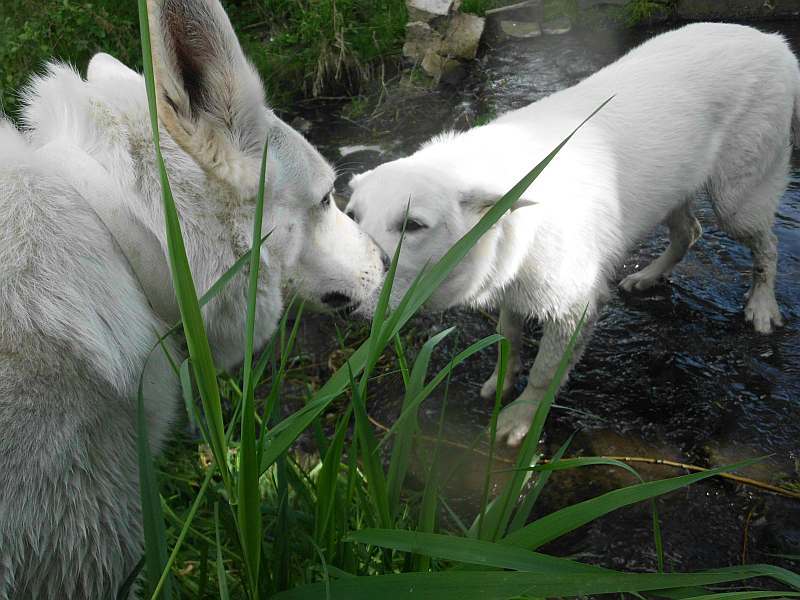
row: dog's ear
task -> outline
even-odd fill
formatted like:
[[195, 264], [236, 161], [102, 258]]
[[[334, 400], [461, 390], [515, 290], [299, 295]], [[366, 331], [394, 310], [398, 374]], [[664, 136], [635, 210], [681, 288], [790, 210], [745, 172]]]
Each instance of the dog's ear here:
[[[483, 190], [474, 189], [461, 194], [460, 203], [466, 209], [477, 212], [482, 215], [495, 205], [502, 197]], [[511, 206], [511, 212], [528, 206], [532, 206], [536, 204], [534, 201], [520, 198]]]
[[109, 54], [103, 53], [97, 53], [92, 58], [89, 63], [87, 70], [87, 80], [91, 83], [98, 83], [102, 81], [113, 80], [125, 80], [134, 81], [137, 83], [141, 83], [141, 76], [137, 73]]
[[353, 174], [348, 182], [348, 186], [351, 191], [355, 190], [361, 180], [362, 180], [367, 176], [372, 173], [372, 170], [357, 174]]
[[255, 195], [258, 185], [260, 158], [267, 131], [266, 110], [262, 83], [251, 64], [245, 58], [227, 15], [218, 0], [147, 0], [159, 116], [160, 121], [175, 140], [206, 172], [228, 183], [245, 196]]

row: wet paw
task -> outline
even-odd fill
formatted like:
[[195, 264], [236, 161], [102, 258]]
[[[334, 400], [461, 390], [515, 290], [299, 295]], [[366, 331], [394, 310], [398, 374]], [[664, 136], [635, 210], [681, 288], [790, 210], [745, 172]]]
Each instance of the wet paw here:
[[756, 332], [763, 334], [768, 334], [772, 332], [774, 327], [781, 327], [784, 323], [777, 303], [772, 292], [755, 289], [750, 295], [744, 311], [746, 321], [751, 322]]
[[619, 287], [623, 290], [629, 293], [633, 293], [635, 291], [643, 291], [651, 288], [664, 282], [664, 276], [660, 274], [653, 276], [648, 274], [644, 270], [632, 274], [626, 277], [619, 283]]
[[535, 413], [538, 405], [537, 403], [512, 403], [502, 410], [498, 418], [496, 438], [499, 440], [506, 439], [509, 446], [514, 447], [518, 446], [524, 439], [528, 433]]

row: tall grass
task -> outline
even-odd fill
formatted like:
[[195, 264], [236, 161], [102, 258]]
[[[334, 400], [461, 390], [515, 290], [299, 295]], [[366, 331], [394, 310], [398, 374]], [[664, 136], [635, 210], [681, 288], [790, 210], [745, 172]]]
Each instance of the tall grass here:
[[[271, 325], [254, 321], [267, 161], [262, 159], [262, 181], [254, 206], [253, 248], [205, 295], [198, 299], [184, 251], [180, 224], [159, 147], [157, 114], [145, 1], [139, 0], [143, 55], [156, 156], [160, 171], [170, 260], [189, 356], [188, 363], [174, 366], [189, 408], [213, 458], [202, 474], [187, 481], [193, 497], [179, 497], [181, 505], [163, 493], [148, 450], [141, 396], [139, 414], [139, 455], [145, 540], [145, 594], [149, 598], [202, 597], [237, 598], [344, 598], [351, 600], [408, 596], [443, 599], [566, 596], [629, 592], [635, 594], [671, 589], [674, 596], [717, 597], [697, 587], [765, 576], [800, 591], [800, 576], [777, 567], [754, 565], [689, 574], [621, 573], [535, 552], [538, 547], [618, 508], [646, 500], [748, 463], [656, 482], [643, 482], [594, 498], [529, 522], [536, 500], [551, 470], [591, 466], [601, 461], [561, 459], [568, 443], [545, 468], [538, 460], [537, 443], [579, 331], [574, 334], [520, 452], [512, 477], [494, 498], [490, 499], [488, 462], [483, 507], [472, 525], [457, 535], [437, 531], [437, 513], [445, 504], [438, 492], [435, 456], [422, 494], [406, 491], [419, 406], [468, 358], [488, 346], [501, 345], [501, 382], [508, 354], [507, 342], [499, 335], [487, 336], [457, 353], [441, 371], [429, 376], [430, 359], [452, 328], [431, 336], [411, 362], [399, 332], [473, 246], [511, 207], [575, 133], [577, 128], [493, 207], [442, 259], [419, 274], [396, 308], [390, 311], [389, 300], [400, 249], [396, 251], [366, 340], [301, 409], [280, 420], [277, 408], [297, 332], [299, 315], [290, 329], [287, 312], [258, 362], [254, 363], [253, 330]], [[241, 379], [217, 377], [199, 308], [249, 260], [250, 264], [244, 363]], [[406, 388], [402, 413], [388, 434], [379, 440], [368, 421], [367, 404], [373, 374], [389, 345], [394, 348]], [[289, 450], [307, 428], [317, 432], [320, 460], [311, 469], [299, 465]], [[172, 578], [179, 552], [191, 550], [197, 576]], [[322, 416], [335, 400], [345, 401], [330, 438], [325, 437]], [[490, 432], [490, 449], [495, 445], [495, 425], [501, 398], [498, 390]], [[523, 491], [534, 471], [540, 475], [528, 496]], [[267, 398], [256, 398], [256, 389], [266, 382]], [[174, 524], [171, 549], [164, 519]], [[199, 392], [202, 413], [195, 408], [194, 387]], [[796, 596], [800, 593], [767, 591], [766, 595]], [[223, 395], [230, 401], [230, 411], [223, 411]], [[388, 469], [384, 459], [389, 440]]]

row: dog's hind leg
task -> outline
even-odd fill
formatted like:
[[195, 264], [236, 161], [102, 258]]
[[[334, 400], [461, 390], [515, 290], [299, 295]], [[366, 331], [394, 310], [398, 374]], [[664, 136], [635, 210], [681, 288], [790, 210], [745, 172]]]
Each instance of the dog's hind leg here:
[[[497, 332], [507, 338], [510, 344], [510, 354], [503, 385], [503, 396], [513, 387], [514, 379], [521, 369], [521, 354], [523, 343], [523, 334], [525, 319], [505, 306], [501, 306], [497, 328]], [[481, 388], [481, 397], [485, 399], [491, 399], [495, 397], [500, 366], [498, 354], [498, 360], [493, 373]]]
[[669, 275], [677, 263], [681, 260], [692, 245], [698, 240], [702, 233], [702, 227], [692, 213], [691, 200], [687, 200], [684, 204], [672, 211], [664, 222], [669, 228], [669, 236], [670, 242], [668, 248], [656, 259], [646, 267], [622, 280], [619, 287], [628, 292], [647, 289], [655, 285], [663, 278]]
[[746, 185], [746, 182], [736, 181], [737, 186], [717, 184], [711, 188], [714, 209], [721, 226], [732, 237], [745, 245], [752, 251], [753, 261], [752, 284], [746, 296], [745, 317], [759, 333], [770, 333], [774, 327], [780, 327], [783, 322], [774, 291], [777, 263], [777, 239], [772, 230], [776, 209], [786, 187], [790, 149], [788, 145], [770, 170], [754, 185]]

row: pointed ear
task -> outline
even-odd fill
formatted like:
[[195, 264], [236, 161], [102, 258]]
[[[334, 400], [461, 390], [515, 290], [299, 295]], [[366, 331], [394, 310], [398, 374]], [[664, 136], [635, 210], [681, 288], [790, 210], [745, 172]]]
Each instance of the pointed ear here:
[[261, 152], [267, 131], [266, 108], [262, 84], [252, 65], [245, 58], [227, 15], [218, 0], [147, 0], [148, 7], [159, 119], [172, 137], [207, 173], [228, 183], [245, 196], [255, 195], [258, 185]]
[[348, 186], [351, 191], [354, 191], [357, 186], [358, 186], [359, 182], [372, 172], [372, 170], [361, 173], [352, 175], [348, 183]]
[[[485, 191], [476, 189], [463, 193], [461, 196], [460, 204], [467, 209], [483, 214], [495, 205], [502, 197]], [[520, 198], [512, 205], [511, 212], [529, 206], [534, 206], [536, 202], [524, 198]]]
[[87, 80], [92, 83], [96, 83], [106, 80], [129, 80], [137, 83], [141, 83], [141, 75], [134, 71], [112, 56], [105, 53], [97, 53], [92, 58], [89, 63], [87, 70]]

